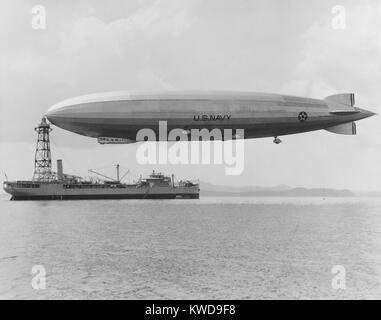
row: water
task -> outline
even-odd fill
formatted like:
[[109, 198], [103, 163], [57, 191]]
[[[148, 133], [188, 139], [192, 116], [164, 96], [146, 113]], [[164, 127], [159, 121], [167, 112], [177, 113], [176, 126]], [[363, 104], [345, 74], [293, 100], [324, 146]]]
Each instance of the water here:
[[[381, 298], [381, 199], [261, 198], [205, 198], [198, 200], [149, 200], [33, 202], [10, 202], [3, 196], [0, 200], [0, 298], [5, 299], [167, 299], [268, 299]], [[34, 290], [31, 285], [32, 277], [31, 270], [34, 265], [43, 265], [46, 271], [46, 290]], [[332, 289], [332, 268], [335, 264], [344, 266], [346, 273], [346, 290]]]

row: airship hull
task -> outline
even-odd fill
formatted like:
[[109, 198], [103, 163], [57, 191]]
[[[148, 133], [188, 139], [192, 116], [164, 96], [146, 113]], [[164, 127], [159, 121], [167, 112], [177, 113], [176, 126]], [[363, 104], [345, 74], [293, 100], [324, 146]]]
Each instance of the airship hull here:
[[362, 119], [373, 115], [373, 113], [354, 107], [349, 95], [346, 105], [346, 94], [333, 98], [323, 100], [272, 94], [224, 92], [174, 92], [170, 93], [114, 93], [85, 96], [64, 101], [52, 107], [47, 113], [47, 117], [51, 123], [66, 130], [90, 137], [111, 137], [128, 139], [132, 141], [136, 140], [137, 134], [141, 129], [151, 129], [157, 134], [159, 130], [159, 121], [165, 121], [167, 130], [180, 129], [188, 131], [192, 129], [222, 129], [244, 129], [244, 138], [254, 138], [285, 135], [325, 129]]

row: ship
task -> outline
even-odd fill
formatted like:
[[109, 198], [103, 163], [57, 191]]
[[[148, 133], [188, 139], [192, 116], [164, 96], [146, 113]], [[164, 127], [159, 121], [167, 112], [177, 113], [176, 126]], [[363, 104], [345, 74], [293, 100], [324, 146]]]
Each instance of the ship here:
[[11, 195], [10, 200], [79, 200], [104, 199], [198, 199], [200, 190], [198, 181], [182, 180], [175, 182], [174, 175], [168, 176], [160, 172], [153, 171], [148, 177], [144, 178], [140, 177], [135, 183], [123, 183], [119, 175], [119, 164], [116, 165], [117, 174], [115, 179], [108, 177], [93, 170], [88, 170], [105, 178], [104, 180], [85, 179], [79, 176], [65, 174], [63, 171], [63, 163], [61, 159], [57, 160], [57, 169], [54, 173], [52, 169], [52, 165], [49, 134], [52, 129], [44, 116], [41, 122], [35, 129], [38, 135], [35, 157], [35, 168], [32, 180], [3, 181], [3, 190]]

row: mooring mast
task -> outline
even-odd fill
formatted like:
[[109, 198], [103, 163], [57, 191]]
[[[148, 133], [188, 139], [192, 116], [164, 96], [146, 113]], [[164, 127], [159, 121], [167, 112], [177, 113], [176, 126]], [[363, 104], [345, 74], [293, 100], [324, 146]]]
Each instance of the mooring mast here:
[[47, 122], [45, 117], [43, 117], [41, 123], [34, 129], [38, 134], [36, 149], [35, 156], [35, 165], [33, 179], [35, 181], [47, 181], [53, 179], [52, 169], [49, 134], [52, 130]]

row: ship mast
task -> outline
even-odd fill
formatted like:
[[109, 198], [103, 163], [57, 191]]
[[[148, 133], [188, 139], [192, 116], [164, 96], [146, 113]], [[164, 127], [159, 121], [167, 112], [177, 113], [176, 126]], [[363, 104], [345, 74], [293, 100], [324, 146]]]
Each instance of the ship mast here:
[[52, 179], [52, 165], [51, 161], [50, 140], [49, 134], [52, 130], [47, 122], [45, 117], [43, 117], [41, 123], [34, 129], [38, 134], [35, 156], [35, 163], [34, 170], [33, 181], [47, 181]]
[[115, 165], [116, 169], [117, 177], [116, 181], [119, 183], [120, 182], [119, 175], [119, 171], [120, 165], [118, 164]]

